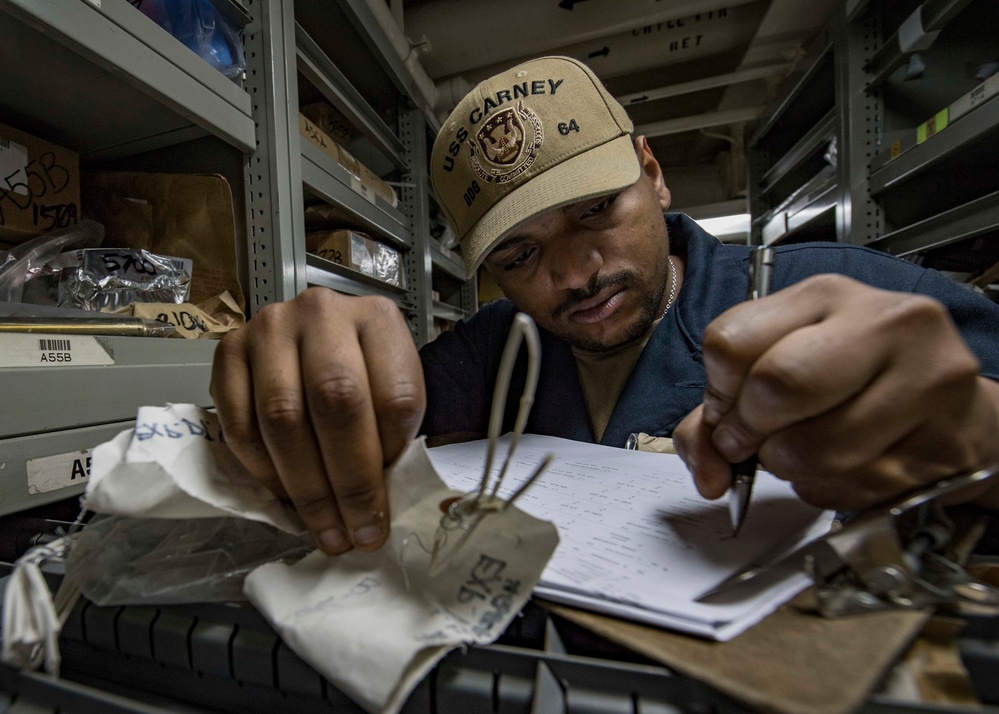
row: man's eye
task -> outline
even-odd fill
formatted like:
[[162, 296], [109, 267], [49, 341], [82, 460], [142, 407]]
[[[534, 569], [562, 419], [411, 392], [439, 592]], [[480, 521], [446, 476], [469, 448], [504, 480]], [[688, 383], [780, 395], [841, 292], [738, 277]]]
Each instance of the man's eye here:
[[615, 201], [619, 194], [615, 194], [602, 199], [602, 200], [586, 209], [582, 215], [583, 218], [585, 218], [598, 215], [602, 213]]
[[505, 262], [504, 267], [505, 270], [512, 270], [523, 266], [534, 254], [534, 248], [528, 248], [516, 253], [514, 258]]

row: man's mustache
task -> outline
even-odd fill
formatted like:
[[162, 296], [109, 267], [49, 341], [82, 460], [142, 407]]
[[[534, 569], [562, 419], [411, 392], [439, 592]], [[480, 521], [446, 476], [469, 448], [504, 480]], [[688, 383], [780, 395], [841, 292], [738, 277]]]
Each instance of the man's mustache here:
[[557, 320], [568, 312], [572, 310], [581, 303], [594, 297], [602, 291], [609, 287], [617, 286], [626, 287], [634, 277], [633, 271], [625, 270], [614, 274], [606, 276], [594, 275], [585, 288], [574, 289], [568, 292], [564, 301], [555, 308], [552, 313], [552, 319]]

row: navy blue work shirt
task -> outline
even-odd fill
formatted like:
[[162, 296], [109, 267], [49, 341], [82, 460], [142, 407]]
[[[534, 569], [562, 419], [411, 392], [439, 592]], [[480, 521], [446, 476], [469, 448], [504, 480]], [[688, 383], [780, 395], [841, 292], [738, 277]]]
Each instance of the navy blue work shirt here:
[[[672, 253], [686, 258], [683, 286], [674, 306], [655, 329], [636, 364], [613, 411], [600, 443], [622, 447], [632, 431], [668, 437], [681, 420], [702, 402], [706, 381], [701, 345], [706, 326], [721, 313], [745, 299], [750, 246], [723, 244], [682, 213], [665, 213]], [[963, 338], [980, 361], [982, 374], [999, 381], [999, 306], [935, 272], [874, 250], [842, 243], [805, 243], [778, 247], [773, 280], [774, 292], [816, 274], [839, 273], [881, 289], [929, 295], [946, 305]], [[496, 372], [516, 307], [506, 299], [490, 303], [420, 350], [429, 402], [421, 433], [432, 436], [463, 432], [486, 433]], [[547, 331], [541, 329], [542, 365], [535, 402], [525, 431], [587, 442], [595, 442], [571, 346]], [[524, 381], [526, 354], [521, 355], [509, 393], [503, 432], [511, 430]]]

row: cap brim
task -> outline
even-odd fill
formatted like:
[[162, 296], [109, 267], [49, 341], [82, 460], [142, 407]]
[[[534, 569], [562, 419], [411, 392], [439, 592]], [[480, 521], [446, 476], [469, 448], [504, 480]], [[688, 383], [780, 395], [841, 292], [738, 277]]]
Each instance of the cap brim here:
[[631, 137], [625, 135], [570, 158], [535, 176], [503, 198], [480, 219], [461, 243], [468, 278], [472, 277], [490, 252], [511, 231], [524, 222], [546, 211], [589, 198], [621, 190], [635, 183], [640, 176], [640, 167]]

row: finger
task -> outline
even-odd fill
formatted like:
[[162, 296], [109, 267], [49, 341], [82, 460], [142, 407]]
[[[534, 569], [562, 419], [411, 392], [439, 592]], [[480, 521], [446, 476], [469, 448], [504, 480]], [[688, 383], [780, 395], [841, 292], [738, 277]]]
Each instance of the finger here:
[[731, 487], [732, 475], [732, 465], [724, 460], [714, 448], [711, 442], [712, 427], [703, 420], [703, 404], [685, 417], [673, 432], [673, 443], [677, 453], [685, 463], [693, 478], [696, 487], [702, 496], [709, 499], [718, 499]]
[[792, 481], [801, 496], [813, 504], [828, 508], [853, 509], [874, 505], [909, 490], [977, 466], [975, 445], [963, 438], [972, 430], [964, 420], [974, 402], [978, 378], [970, 374], [967, 379], [961, 373], [971, 371], [958, 360], [944, 379], [939, 367], [931, 388], [915, 389], [913, 379], [925, 385], [931, 382], [929, 376], [917, 377], [925, 365], [901, 372], [886, 371], [856, 397], [817, 418], [787, 427], [762, 443], [760, 455], [774, 475]]
[[426, 406], [426, 398], [422, 366], [410, 331], [396, 305], [386, 300], [380, 301], [368, 311], [372, 318], [360, 327], [359, 336], [368, 375], [378, 375], [370, 380], [372, 402], [375, 413], [385, 467], [393, 463], [416, 434], [421, 424]]
[[[357, 333], [361, 316], [354, 316], [353, 311], [369, 307], [369, 301], [344, 301], [327, 290], [311, 294], [308, 299], [325, 302], [334, 301], [345, 321], [351, 322], [351, 329], [315, 333], [301, 343], [305, 399], [320, 451], [317, 473], [326, 475], [325, 491], [330, 502], [334, 500], [347, 538], [360, 550], [375, 550], [383, 544], [388, 534], [388, 505], [384, 482], [384, 459], [365, 358]], [[322, 309], [322, 314], [332, 314], [332, 310]]]
[[245, 344], [245, 328], [227, 334], [217, 346], [214, 357], [209, 392], [213, 400], [227, 445], [239, 461], [256, 479], [280, 498], [288, 498], [288, 494], [280, 480], [277, 470], [266, 448], [256, 420], [252, 381]]
[[[718, 422], [711, 439], [719, 453], [733, 463], [749, 457], [766, 438], [787, 426], [815, 417], [849, 400], [863, 390], [886, 369], [891, 358], [890, 345], [871, 339], [868, 328], [851, 316], [834, 316], [827, 320], [795, 330], [782, 337], [759, 356], [746, 375], [733, 406]], [[856, 350], [858, 343], [868, 345], [865, 350]]]
[[316, 438], [309, 421], [309, 411], [304, 392], [298, 342], [294, 324], [283, 322], [282, 311], [268, 308], [255, 315], [256, 326], [270, 339], [254, 341], [249, 349], [250, 365], [253, 381], [254, 403], [262, 438], [293, 504], [319, 547], [328, 554], [339, 554], [350, 549], [351, 543], [344, 530]]
[[704, 417], [708, 424], [717, 425], [721, 419], [733, 406], [752, 365], [772, 345], [793, 331], [818, 323], [827, 318], [834, 306], [833, 299], [840, 289], [836, 282], [848, 279], [837, 276], [815, 276], [757, 301], [739, 304], [725, 312], [710, 323], [705, 331], [702, 345], [707, 382]]

